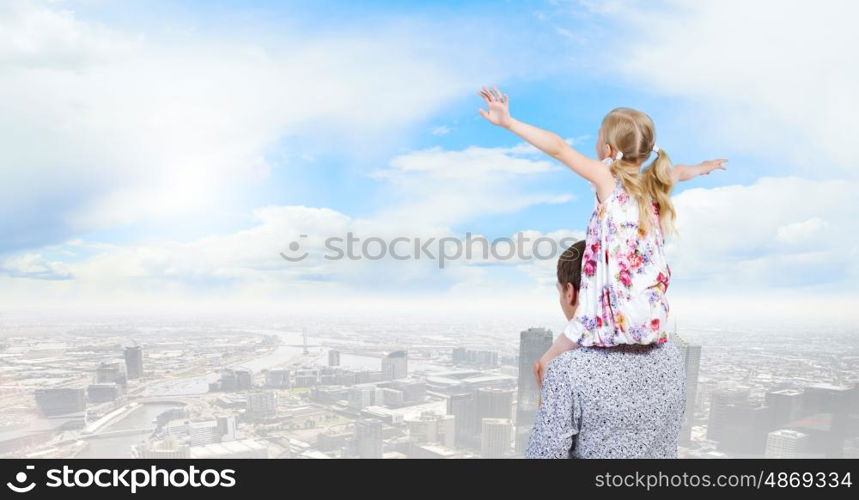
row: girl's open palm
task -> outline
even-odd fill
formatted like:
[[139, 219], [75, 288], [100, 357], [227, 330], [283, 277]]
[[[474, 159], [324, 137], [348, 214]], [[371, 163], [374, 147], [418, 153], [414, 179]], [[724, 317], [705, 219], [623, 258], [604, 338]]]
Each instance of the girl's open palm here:
[[511, 119], [509, 111], [509, 99], [507, 95], [500, 92], [497, 87], [493, 87], [491, 90], [484, 86], [478, 94], [483, 98], [488, 107], [488, 111], [479, 108], [480, 115], [494, 125], [505, 127], [509, 126]]
[[717, 169], [726, 170], [724, 163], [728, 161], [727, 159], [721, 159], [710, 160], [699, 163], [703, 170], [703, 174], [706, 175], [713, 171]]

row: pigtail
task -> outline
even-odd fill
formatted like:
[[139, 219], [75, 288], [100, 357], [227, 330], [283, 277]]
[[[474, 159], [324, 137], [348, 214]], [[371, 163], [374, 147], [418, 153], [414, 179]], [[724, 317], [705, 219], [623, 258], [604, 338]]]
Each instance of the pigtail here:
[[663, 149], [658, 149], [654, 161], [643, 171], [644, 183], [649, 194], [652, 199], [656, 204], [660, 221], [664, 235], [669, 235], [674, 234], [676, 230], [674, 225], [676, 214], [673, 204], [670, 197], [670, 193], [673, 187], [672, 168], [672, 164], [669, 156]]

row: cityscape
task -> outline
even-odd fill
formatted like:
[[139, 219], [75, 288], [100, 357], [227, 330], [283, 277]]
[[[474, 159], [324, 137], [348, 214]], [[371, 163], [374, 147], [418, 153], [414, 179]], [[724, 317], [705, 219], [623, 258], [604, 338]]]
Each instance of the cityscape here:
[[[63, 458], [522, 458], [540, 394], [530, 367], [549, 346], [562, 325], [517, 327], [517, 320], [462, 321], [445, 319], [405, 324], [396, 320], [296, 319], [235, 322], [146, 320], [71, 322], [3, 319], [0, 341], [0, 457]], [[688, 386], [686, 420], [677, 454], [681, 458], [736, 458], [859, 457], [859, 343], [854, 329], [831, 327], [827, 336], [809, 340], [806, 327], [690, 327], [678, 328], [673, 337], [684, 353]]]

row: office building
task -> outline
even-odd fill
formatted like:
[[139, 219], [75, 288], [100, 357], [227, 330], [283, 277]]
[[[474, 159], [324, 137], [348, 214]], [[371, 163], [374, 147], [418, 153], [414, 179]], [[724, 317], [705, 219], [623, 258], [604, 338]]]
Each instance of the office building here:
[[113, 361], [111, 362], [104, 362], [100, 363], [96, 370], [95, 381], [96, 384], [117, 384], [123, 387], [127, 386], [127, 376], [125, 362]]
[[105, 383], [103, 384], [92, 384], [87, 387], [87, 401], [94, 404], [110, 402], [118, 400], [123, 394], [122, 388], [118, 384], [112, 383]]
[[374, 405], [376, 388], [369, 386], [357, 386], [350, 388], [348, 395], [348, 407], [356, 410], [360, 410], [368, 407]]
[[503, 458], [510, 452], [513, 427], [510, 419], [502, 418], [483, 418], [481, 424], [481, 456], [484, 458]]
[[476, 443], [480, 425], [478, 420], [476, 396], [474, 392], [461, 392], [463, 393], [453, 394], [448, 397], [447, 404], [447, 414], [454, 416], [455, 436], [455, 443], [457, 448], [473, 447]]
[[86, 394], [83, 388], [78, 389], [68, 388], [54, 388], [50, 389], [37, 389], [34, 394], [37, 406], [45, 417], [58, 417], [81, 413], [86, 411]]
[[479, 388], [476, 392], [477, 416], [478, 419], [489, 418], [504, 418], [512, 420], [515, 390], [511, 389], [506, 389], [494, 387]]
[[260, 420], [275, 417], [277, 414], [277, 396], [275, 392], [271, 391], [261, 391], [259, 392], [252, 392], [247, 395], [246, 417], [251, 420]]
[[340, 351], [332, 349], [328, 351], [328, 366], [333, 367], [340, 365]]
[[137, 379], [143, 376], [143, 352], [141, 346], [132, 346], [124, 348], [124, 354], [127, 377], [129, 379]]
[[267, 387], [276, 388], [288, 388], [290, 384], [290, 372], [286, 369], [273, 369], [267, 371], [265, 378]]
[[794, 430], [786, 429], [781, 429], [769, 433], [767, 439], [765, 454], [765, 458], [803, 458], [808, 450], [808, 435]]
[[765, 394], [765, 404], [770, 407], [772, 412], [771, 423], [773, 427], [778, 428], [798, 418], [801, 414], [802, 396], [802, 391], [793, 389], [783, 389], [785, 390], [772, 391]]
[[364, 419], [355, 422], [355, 448], [357, 456], [361, 458], [381, 458], [383, 441], [382, 434], [382, 422], [374, 419]]
[[253, 386], [253, 374], [252, 370], [243, 368], [235, 370], [236, 384], [236, 390], [250, 390]]
[[390, 380], [403, 378], [407, 378], [408, 368], [408, 360], [407, 351], [403, 350], [398, 350], [388, 354], [387, 356], [383, 358], [381, 367], [382, 377], [385, 380]]
[[697, 394], [700, 365], [701, 351], [701, 346], [689, 343], [683, 339], [679, 339], [678, 345], [681, 351], [683, 357], [686, 377], [686, 403], [684, 417], [684, 421], [679, 438], [679, 444], [689, 444], [691, 441], [691, 430], [694, 423]]
[[525, 451], [536, 411], [539, 395], [539, 391], [533, 373], [533, 366], [536, 362], [551, 346], [553, 342], [553, 335], [551, 331], [543, 328], [530, 328], [520, 333], [518, 375], [518, 389], [516, 419], [516, 451], [521, 454]]

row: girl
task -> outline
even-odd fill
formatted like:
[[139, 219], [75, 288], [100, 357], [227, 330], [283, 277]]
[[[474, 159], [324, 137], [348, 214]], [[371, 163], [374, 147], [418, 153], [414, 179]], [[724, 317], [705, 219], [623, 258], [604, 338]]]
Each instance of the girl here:
[[[538, 385], [549, 361], [562, 352], [580, 346], [612, 347], [621, 344], [655, 344], [667, 341], [668, 302], [665, 297], [671, 274], [664, 255], [664, 235], [673, 233], [675, 213], [669, 194], [674, 184], [724, 167], [725, 159], [710, 160], [693, 166], [672, 165], [666, 152], [656, 146], [654, 125], [648, 114], [629, 108], [617, 108], [608, 113], [603, 120], [597, 138], [596, 151], [600, 161], [591, 159], [576, 151], [562, 138], [556, 134], [516, 120], [509, 114], [509, 97], [494, 87], [490, 90], [484, 87], [479, 93], [488, 106], [488, 111], [480, 109], [479, 113], [492, 124], [506, 128], [545, 153], [561, 162], [591, 183], [596, 195], [593, 213], [588, 224], [582, 266], [581, 288], [575, 313], [563, 332], [535, 366]], [[642, 170], [641, 166], [651, 154], [655, 155], [653, 162]]]

